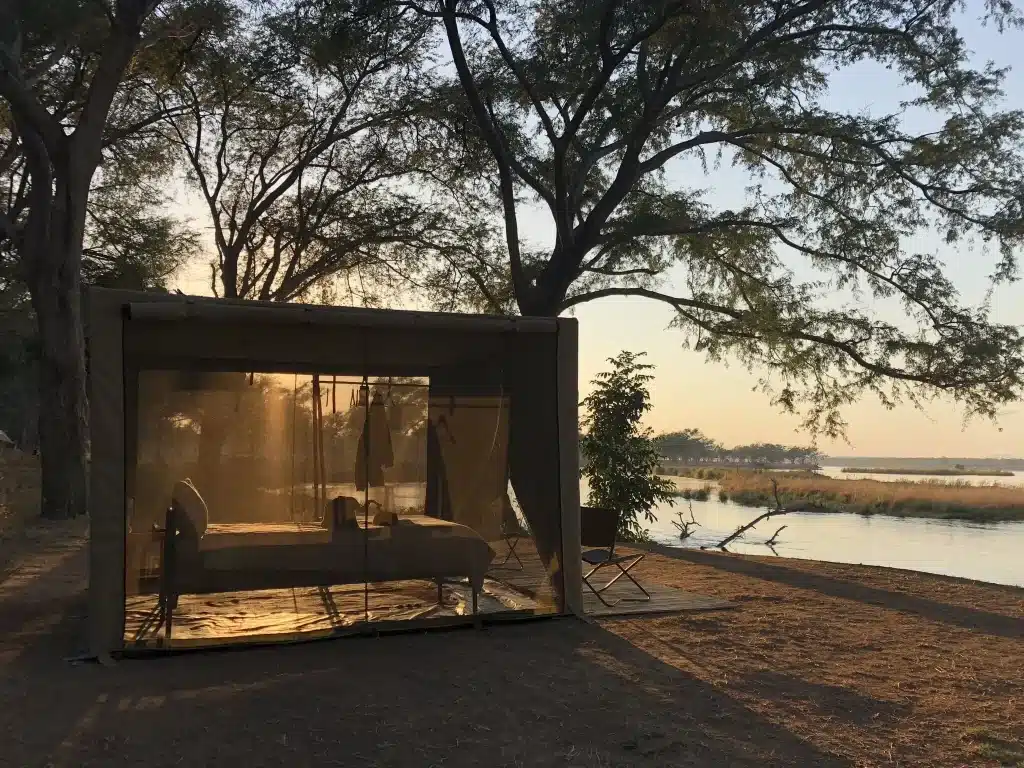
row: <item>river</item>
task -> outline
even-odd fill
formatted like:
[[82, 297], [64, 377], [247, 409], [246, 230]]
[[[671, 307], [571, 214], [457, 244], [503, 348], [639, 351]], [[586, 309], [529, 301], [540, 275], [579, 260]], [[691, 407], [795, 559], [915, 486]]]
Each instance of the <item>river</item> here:
[[1015, 471], [1012, 476], [980, 476], [958, 475], [884, 474], [846, 473], [841, 471], [842, 467], [823, 465], [819, 471], [823, 474], [833, 478], [846, 479], [870, 479], [888, 482], [913, 482], [968, 483], [972, 485], [989, 485], [993, 484], [1024, 487], [1024, 472]]
[[[893, 567], [1024, 587], [1024, 522], [984, 524], [966, 522], [833, 513], [791, 513], [762, 522], [728, 547], [731, 552]], [[690, 538], [682, 543], [672, 522], [680, 510], [689, 518], [687, 502], [679, 498], [673, 509], [663, 504], [656, 508], [656, 522], [646, 524], [654, 541], [673, 546], [694, 547], [713, 545], [764, 511], [713, 499], [706, 502], [692, 501], [693, 514], [700, 525]], [[786, 526], [773, 550], [763, 544], [781, 524]], [[673, 478], [680, 487], [703, 487], [706, 481]]]

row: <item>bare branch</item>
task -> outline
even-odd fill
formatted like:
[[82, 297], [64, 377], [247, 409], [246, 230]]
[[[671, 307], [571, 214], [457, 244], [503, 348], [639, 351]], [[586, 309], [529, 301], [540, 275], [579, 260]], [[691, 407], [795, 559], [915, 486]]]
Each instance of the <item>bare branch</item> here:
[[[747, 531], [757, 525], [760, 521], [765, 520], [777, 515], [786, 514], [795, 510], [785, 509], [782, 507], [779, 499], [777, 481], [772, 477], [773, 492], [776, 504], [775, 509], [770, 509], [750, 522], [738, 528], [737, 530], [714, 546], [718, 548], [723, 549], [731, 542], [740, 537]], [[775, 535], [783, 529], [781, 527]], [[773, 542], [769, 541], [769, 545]]]
[[498, 166], [500, 192], [505, 221], [506, 241], [509, 252], [513, 280], [518, 296], [525, 296], [530, 289], [523, 272], [519, 240], [518, 225], [511, 162], [502, 139], [484, 103], [466, 57], [457, 25], [453, 0], [444, 0], [444, 11], [442, 16], [457, 73], [477, 120], [477, 124]]
[[777, 542], [778, 536], [784, 529], [788, 527], [787, 525], [781, 525], [772, 535], [768, 540], [766, 540], [765, 544], [770, 547], [774, 546]]

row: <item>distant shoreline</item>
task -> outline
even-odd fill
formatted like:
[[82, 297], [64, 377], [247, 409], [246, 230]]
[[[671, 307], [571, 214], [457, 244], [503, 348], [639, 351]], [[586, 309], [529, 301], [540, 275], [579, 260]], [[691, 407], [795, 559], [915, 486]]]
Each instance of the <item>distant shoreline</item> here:
[[909, 468], [903, 467], [885, 468], [875, 467], [870, 468], [854, 467], [843, 467], [839, 471], [849, 474], [913, 475], [934, 476], [968, 476], [991, 477], [1014, 477], [1014, 472], [1009, 470], [997, 469], [969, 468], [960, 469], [956, 468], [951, 469], [945, 468]]
[[905, 457], [883, 456], [827, 456], [819, 460], [822, 465], [828, 467], [856, 468], [862, 470], [869, 468], [894, 469], [898, 467], [904, 469], [927, 470], [958, 469], [957, 464], [965, 468], [1024, 472], [1024, 458], [988, 458], [966, 457]]
[[903, 517], [966, 520], [977, 522], [1024, 522], [1024, 487], [1001, 485], [970, 485], [963, 481], [898, 480], [894, 481], [858, 477], [838, 478], [814, 472], [771, 472], [738, 469], [701, 468], [677, 471], [673, 475], [707, 481], [705, 489], [680, 488], [676, 495], [698, 501], [707, 500], [715, 492], [719, 501], [731, 501], [743, 506], [770, 508], [776, 505], [775, 493], [777, 488], [779, 504], [792, 511], [868, 514], [882, 514]]

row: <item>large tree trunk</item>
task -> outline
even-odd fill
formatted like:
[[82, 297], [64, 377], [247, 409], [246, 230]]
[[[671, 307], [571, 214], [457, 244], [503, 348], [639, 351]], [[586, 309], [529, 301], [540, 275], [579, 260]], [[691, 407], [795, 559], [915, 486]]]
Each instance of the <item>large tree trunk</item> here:
[[[521, 295], [517, 294], [516, 298], [520, 313], [524, 316], [547, 317], [556, 317], [560, 314], [562, 306], [572, 281], [561, 276], [552, 271], [545, 270], [537, 276], [534, 283], [529, 285]], [[560, 253], [556, 250], [553, 258], [561, 257], [568, 259], [568, 254]]]
[[546, 296], [536, 294], [526, 299], [518, 301], [522, 316], [543, 317], [557, 317], [560, 313], [560, 308], [565, 296]]
[[88, 498], [87, 467], [87, 428], [88, 414], [80, 284], [81, 249], [88, 181], [78, 185], [82, 190], [58, 180], [46, 227], [36, 231], [40, 234], [26, 242], [25, 265], [40, 340], [38, 433], [41, 458], [41, 510], [44, 517], [61, 519], [86, 514]]
[[[160, 0], [120, 0], [110, 20], [110, 28], [78, 114], [77, 125], [69, 134], [66, 121], [49, 113], [34, 90], [36, 77], [24, 77], [10, 47], [5, 48], [5, 65], [0, 68], [0, 92], [5, 102], [6, 116], [14, 119], [29, 179], [28, 211], [19, 250], [37, 319], [41, 349], [39, 365], [39, 438], [42, 457], [41, 514], [54, 519], [87, 513], [87, 410], [84, 338], [81, 313], [81, 260], [90, 183], [102, 157], [104, 127], [123, 75], [133, 56], [146, 18], [152, 13]], [[22, 36], [15, 23], [12, 40]]]

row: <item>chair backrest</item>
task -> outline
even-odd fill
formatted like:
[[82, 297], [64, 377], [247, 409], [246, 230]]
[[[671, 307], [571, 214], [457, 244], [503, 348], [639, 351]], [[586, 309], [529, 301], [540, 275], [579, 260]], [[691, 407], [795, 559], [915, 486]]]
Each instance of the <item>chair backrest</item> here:
[[188, 536], [196, 540], [200, 539], [204, 536], [209, 520], [209, 513], [206, 503], [190, 480], [186, 479], [176, 483], [172, 490], [172, 503], [176, 504], [180, 514], [178, 521]]
[[611, 552], [614, 549], [619, 520], [619, 511], [585, 506], [580, 506], [581, 544], [588, 547], [608, 548]]

